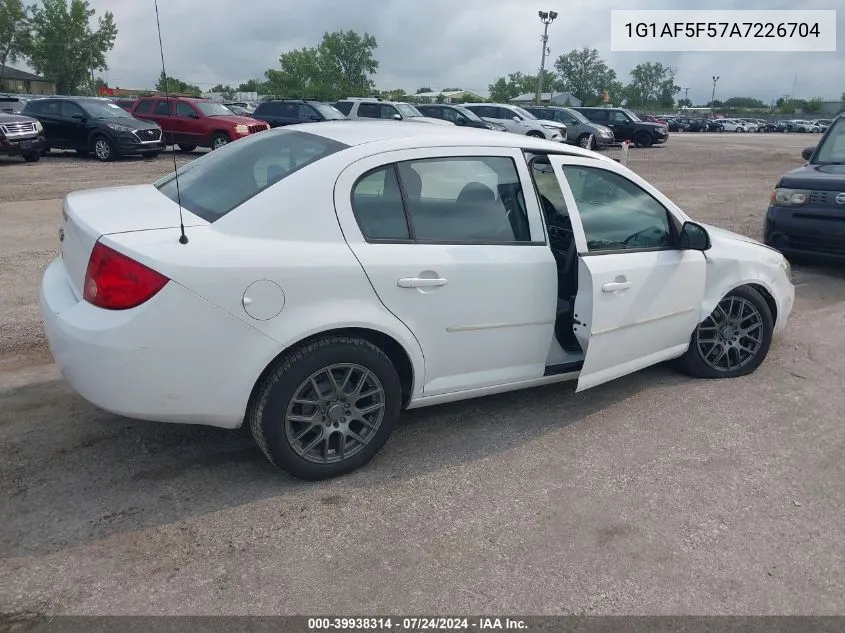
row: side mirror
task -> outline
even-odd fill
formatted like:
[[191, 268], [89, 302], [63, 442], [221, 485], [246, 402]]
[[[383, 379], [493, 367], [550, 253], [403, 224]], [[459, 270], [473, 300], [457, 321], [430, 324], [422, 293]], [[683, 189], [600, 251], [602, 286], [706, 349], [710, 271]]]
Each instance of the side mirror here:
[[516, 116], [515, 116], [511, 119], [516, 122], [520, 122], [521, 121], [520, 117]]
[[686, 221], [682, 228], [680, 236], [680, 248], [683, 250], [690, 250], [705, 251], [711, 249], [711, 241], [708, 233], [704, 227], [694, 222]]
[[403, 116], [397, 113], [398, 114], [394, 114], [392, 118], [395, 120], [402, 120]]
[[315, 114], [311, 114], [310, 116], [309, 114], [309, 119], [316, 122], [316, 121], [320, 121], [320, 117]]
[[813, 145], [805, 147], [802, 151], [802, 159], [809, 161], [815, 151], [817, 146]]
[[84, 114], [78, 113], [72, 114], [72, 118], [78, 120], [82, 122], [86, 122], [87, 118]]
[[458, 116], [456, 119], [455, 124], [461, 126], [465, 125], [466, 123], [466, 119], [462, 116]]
[[189, 113], [189, 118], [195, 119], [199, 119], [200, 117], [197, 113], [192, 111], [192, 112]]

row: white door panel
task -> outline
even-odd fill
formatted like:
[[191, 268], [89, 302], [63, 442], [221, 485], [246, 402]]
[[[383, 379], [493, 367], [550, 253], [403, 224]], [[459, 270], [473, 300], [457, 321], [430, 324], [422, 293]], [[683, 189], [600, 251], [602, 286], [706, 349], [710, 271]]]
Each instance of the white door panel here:
[[[550, 158], [568, 208], [579, 254], [579, 284], [574, 308], [575, 320], [574, 331], [585, 352], [585, 360], [576, 390], [581, 391], [670, 358], [679, 356], [686, 349], [697, 322], [706, 282], [706, 260], [702, 252], [672, 248], [671, 244], [653, 248], [637, 248], [637, 239], [625, 244], [627, 235], [645, 226], [647, 238], [651, 220], [647, 211], [626, 206], [624, 191], [620, 190], [618, 204], [612, 197], [599, 203], [586, 201], [575, 195], [563, 168], [569, 166], [599, 170], [612, 179], [625, 178], [626, 187], [646, 195], [653, 212], [664, 211], [680, 225], [688, 218], [653, 187], [621, 165], [589, 159], [555, 156]], [[667, 228], [675, 222], [666, 221]]]
[[[581, 264], [587, 271], [586, 280], [590, 288], [579, 288], [575, 314], [591, 314], [584, 329], [588, 331], [586, 357], [576, 390], [583, 390], [681, 354], [685, 350], [698, 319], [700, 303], [705, 291], [704, 260], [702, 253], [693, 251], [666, 250], [587, 256], [582, 258]], [[589, 297], [589, 313], [579, 302], [583, 295]], [[576, 335], [583, 334], [576, 325]]]
[[[554, 335], [557, 275], [554, 257], [546, 243], [543, 222], [523, 155], [510, 148], [441, 147], [387, 152], [355, 162], [336, 180], [335, 206], [345, 238], [361, 264], [381, 302], [415, 334], [426, 358], [422, 394], [428, 396], [539, 378], [545, 373], [545, 363]], [[512, 158], [524, 191], [531, 193], [524, 196], [532, 242], [518, 244], [442, 243], [366, 239], [353, 209], [351, 193], [362, 175], [395, 162], [451, 157], [493, 156]], [[463, 187], [454, 177], [435, 183], [451, 191]], [[426, 197], [431, 198], [432, 179], [421, 185]], [[489, 183], [480, 176], [476, 180]]]

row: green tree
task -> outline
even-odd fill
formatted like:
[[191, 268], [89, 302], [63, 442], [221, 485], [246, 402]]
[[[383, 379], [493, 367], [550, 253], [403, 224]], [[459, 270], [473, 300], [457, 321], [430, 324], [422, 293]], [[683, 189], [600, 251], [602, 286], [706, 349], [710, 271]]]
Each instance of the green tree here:
[[728, 108], [766, 109], [767, 105], [758, 99], [747, 97], [732, 97], [724, 101], [723, 105]]
[[27, 57], [31, 42], [31, 27], [30, 20], [34, 7], [24, 5], [21, 0], [0, 0], [0, 91], [3, 87], [7, 63], [14, 63]]
[[[583, 102], [595, 104], [601, 102], [604, 91], [613, 92], [621, 92], [614, 83], [617, 79], [616, 73], [601, 58], [597, 49], [592, 49], [586, 46], [579, 50], [575, 49], [558, 57], [554, 65], [559, 77], [561, 89], [569, 92]], [[621, 99], [614, 100], [611, 94], [611, 102], [618, 103]]]
[[217, 84], [211, 88], [209, 92], [214, 93], [220, 93], [223, 98], [227, 100], [231, 100], [235, 98], [235, 95], [237, 91], [234, 87], [227, 85]]
[[[525, 74], [518, 71], [499, 78], [489, 86], [490, 102], [506, 103], [511, 99], [517, 96], [528, 93], [535, 94], [538, 86], [538, 75]], [[558, 78], [552, 71], [544, 70], [543, 85], [543, 93], [552, 90], [559, 92], [563, 90]]]
[[432, 87], [425, 86], [427, 87], [421, 87], [417, 89], [415, 94], [427, 93], [428, 92], [432, 92], [434, 91], [430, 88]]
[[237, 92], [250, 92], [248, 93], [257, 92], [261, 92], [262, 84], [259, 80], [255, 79], [251, 79], [246, 82], [240, 84], [237, 88]]
[[57, 94], [70, 94], [87, 85], [94, 71], [107, 71], [106, 53], [113, 48], [118, 31], [112, 13], [107, 10], [97, 21], [97, 27], [94, 31], [89, 24], [95, 13], [86, 0], [42, 0], [42, 5], [34, 8], [32, 16], [32, 41], [29, 52], [30, 63], [36, 71], [55, 83]]
[[807, 111], [815, 114], [820, 112], [822, 108], [824, 101], [822, 97], [814, 97], [807, 101]]
[[279, 58], [280, 70], [268, 69], [265, 74], [270, 94], [278, 96], [293, 97], [330, 98], [325, 95], [326, 89], [325, 83], [321, 81], [319, 65], [319, 54], [318, 49], [304, 47], [283, 53]]
[[675, 70], [658, 62], [648, 62], [639, 64], [632, 69], [631, 74], [632, 80], [626, 88], [626, 96], [630, 104], [634, 107], [648, 107], [671, 108], [674, 104], [674, 97], [681, 89], [675, 82]]
[[680, 99], [677, 101], [677, 105], [679, 108], [688, 107], [692, 107], [692, 102], [691, 100], [687, 98], [682, 98], [684, 99]]
[[155, 88], [159, 92], [171, 94], [181, 94], [195, 96], [201, 96], [202, 90], [197, 86], [189, 84], [177, 78], [165, 75], [162, 70]]

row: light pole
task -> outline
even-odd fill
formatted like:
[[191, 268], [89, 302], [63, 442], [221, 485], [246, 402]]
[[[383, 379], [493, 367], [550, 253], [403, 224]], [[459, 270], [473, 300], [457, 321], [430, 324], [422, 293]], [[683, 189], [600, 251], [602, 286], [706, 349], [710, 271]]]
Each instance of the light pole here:
[[716, 84], [720, 77], [718, 76], [712, 76], [713, 84], [713, 88], [711, 96], [711, 117], [715, 116], [714, 108], [714, 104]]
[[538, 85], [536, 97], [536, 104], [540, 106], [542, 92], [543, 78], [545, 67], [545, 61], [547, 52], [548, 34], [549, 25], [558, 17], [558, 13], [554, 11], [545, 12], [539, 10], [538, 14], [544, 26], [544, 32], [542, 38], [542, 53], [540, 69], [538, 77]]
[[690, 106], [688, 98], [688, 93], [690, 89], [689, 87], [688, 87], [683, 88], [683, 89], [685, 93], [685, 97], [684, 99], [686, 108]]

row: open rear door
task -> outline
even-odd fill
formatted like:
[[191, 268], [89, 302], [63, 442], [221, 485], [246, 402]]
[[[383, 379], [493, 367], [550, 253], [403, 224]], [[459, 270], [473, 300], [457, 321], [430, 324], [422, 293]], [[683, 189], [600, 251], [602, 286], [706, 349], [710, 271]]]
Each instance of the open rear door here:
[[587, 158], [551, 156], [550, 160], [568, 207], [579, 255], [579, 285], [574, 309], [575, 333], [585, 350], [585, 359], [577, 387], [580, 391], [682, 354], [688, 347], [692, 333], [699, 320], [701, 303], [705, 292], [706, 262], [703, 252], [679, 249], [676, 236], [684, 220], [672, 210], [672, 203], [642, 179], [617, 163]]

